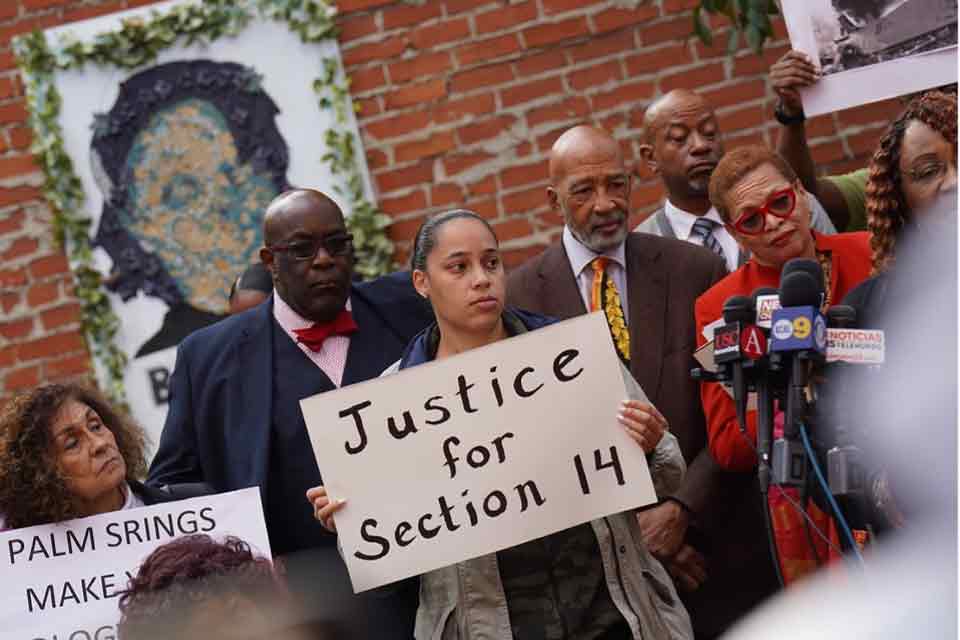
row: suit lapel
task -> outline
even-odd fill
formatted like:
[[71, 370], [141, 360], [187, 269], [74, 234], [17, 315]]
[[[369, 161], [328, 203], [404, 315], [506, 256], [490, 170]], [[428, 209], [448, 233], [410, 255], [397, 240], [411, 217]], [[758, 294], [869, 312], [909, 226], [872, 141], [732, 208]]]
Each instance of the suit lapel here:
[[[238, 374], [240, 391], [239, 404], [229, 409], [238, 418], [234, 425], [228, 425], [225, 436], [229, 441], [225, 451], [237, 452], [237, 477], [253, 479], [251, 484], [260, 485], [261, 497], [266, 495], [267, 468], [269, 459], [270, 435], [272, 420], [272, 396], [273, 342], [272, 338], [273, 302], [272, 298], [257, 308], [248, 326], [244, 328], [236, 347], [239, 366]], [[240, 424], [247, 425], [250, 429], [242, 430], [234, 427]]]
[[645, 256], [643, 236], [629, 233], [626, 244], [627, 282], [629, 294], [629, 321], [631, 344], [631, 371], [652, 403], [656, 403], [663, 357], [663, 345], [666, 338], [666, 316], [668, 293], [668, 281], [660, 262], [659, 248]]
[[557, 243], [544, 251], [538, 270], [540, 285], [538, 293], [539, 299], [544, 302], [543, 310], [544, 314], [562, 319], [566, 319], [581, 315], [587, 312], [567, 255], [561, 243]]

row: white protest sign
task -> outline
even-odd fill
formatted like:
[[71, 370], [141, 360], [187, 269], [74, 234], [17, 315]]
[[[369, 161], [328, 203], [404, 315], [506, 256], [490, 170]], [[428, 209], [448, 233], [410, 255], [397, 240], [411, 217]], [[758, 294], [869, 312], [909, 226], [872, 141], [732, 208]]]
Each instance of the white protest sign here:
[[300, 403], [329, 496], [349, 501], [335, 517], [343, 553], [356, 592], [516, 545], [590, 520], [655, 502], [656, 498], [643, 452], [615, 419], [626, 390], [603, 313], [597, 313], [559, 323], [456, 356], [409, 368], [397, 374], [313, 396]]
[[220, 540], [229, 534], [247, 541], [256, 555], [271, 557], [258, 488], [249, 489], [126, 510], [53, 524], [0, 532], [0, 563], [4, 584], [4, 596], [0, 601], [0, 640], [115, 640], [115, 626], [119, 619], [118, 598], [145, 558], [158, 547], [183, 535], [203, 533]]

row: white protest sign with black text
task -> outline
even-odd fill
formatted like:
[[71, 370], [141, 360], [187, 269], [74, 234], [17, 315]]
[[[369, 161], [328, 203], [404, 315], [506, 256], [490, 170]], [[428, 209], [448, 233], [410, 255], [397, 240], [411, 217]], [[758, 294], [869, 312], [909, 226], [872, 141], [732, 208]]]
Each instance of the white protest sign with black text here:
[[648, 504], [656, 500], [644, 453], [615, 418], [626, 393], [619, 362], [602, 312], [559, 323], [453, 357], [420, 365], [393, 375], [313, 396], [301, 402], [306, 424], [330, 498], [348, 500], [336, 517], [340, 542], [355, 591], [361, 591], [516, 545], [600, 517]]
[[257, 556], [271, 557], [258, 488], [250, 489], [126, 510], [54, 524], [0, 532], [0, 573], [3, 577], [4, 597], [0, 599], [0, 640], [115, 640], [115, 626], [119, 619], [118, 598], [145, 558], [155, 549], [172, 540], [189, 534], [205, 533], [219, 541], [231, 534], [247, 542]]

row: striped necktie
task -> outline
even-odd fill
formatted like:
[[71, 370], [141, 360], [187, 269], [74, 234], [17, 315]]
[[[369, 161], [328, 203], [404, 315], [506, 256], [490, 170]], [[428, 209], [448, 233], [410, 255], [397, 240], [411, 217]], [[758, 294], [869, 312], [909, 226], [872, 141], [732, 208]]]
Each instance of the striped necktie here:
[[713, 220], [703, 217], [698, 217], [693, 226], [691, 233], [691, 237], [697, 237], [702, 239], [702, 246], [709, 249], [726, 261], [726, 256], [720, 243], [714, 235], [712, 231], [720, 224]]
[[591, 290], [591, 311], [603, 310], [605, 314], [618, 355], [625, 364], [629, 365], [630, 355], [630, 337], [618, 291], [614, 282], [607, 272], [606, 267], [609, 262], [608, 258], [602, 256], [594, 258], [591, 264], [594, 273]]

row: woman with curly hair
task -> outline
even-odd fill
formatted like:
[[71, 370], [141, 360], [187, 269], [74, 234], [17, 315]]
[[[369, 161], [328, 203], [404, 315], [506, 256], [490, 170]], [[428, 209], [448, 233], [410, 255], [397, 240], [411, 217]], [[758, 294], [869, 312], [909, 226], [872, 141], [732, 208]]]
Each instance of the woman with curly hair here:
[[887, 271], [894, 261], [897, 239], [905, 227], [916, 224], [922, 214], [939, 194], [955, 189], [957, 184], [957, 95], [932, 90], [912, 100], [907, 107], [887, 129], [871, 162], [866, 190], [866, 208], [873, 255], [873, 275]]
[[177, 539], [154, 550], [143, 562], [119, 600], [122, 616], [117, 628], [119, 640], [201, 640], [236, 638], [267, 638], [290, 640], [322, 637], [322, 630], [317, 625], [303, 624], [302, 616], [297, 615], [283, 579], [268, 558], [255, 556], [247, 543], [235, 537], [227, 537], [221, 543], [207, 535], [197, 534]]
[[21, 394], [8, 403], [0, 416], [0, 529], [12, 529], [56, 522], [198, 495], [209, 492], [204, 485], [179, 485], [175, 487], [148, 488], [138, 481], [146, 472], [143, 431], [114, 407], [96, 390], [77, 384], [49, 384]]

